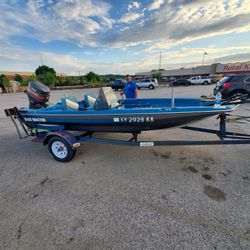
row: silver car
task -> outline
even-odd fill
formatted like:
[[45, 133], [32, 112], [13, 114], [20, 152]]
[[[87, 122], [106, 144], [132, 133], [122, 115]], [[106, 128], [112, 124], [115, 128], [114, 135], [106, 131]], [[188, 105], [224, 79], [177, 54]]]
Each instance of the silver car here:
[[151, 79], [146, 79], [140, 80], [137, 84], [138, 89], [143, 88], [154, 89], [159, 86], [157, 79], [153, 78], [149, 78]]

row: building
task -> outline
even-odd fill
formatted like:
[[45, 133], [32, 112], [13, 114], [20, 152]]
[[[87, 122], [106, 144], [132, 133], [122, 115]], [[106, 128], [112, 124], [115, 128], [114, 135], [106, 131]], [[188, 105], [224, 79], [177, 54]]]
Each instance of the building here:
[[[189, 68], [184, 68], [169, 70], [161, 70], [162, 75], [165, 80], [181, 78], [186, 78], [194, 76], [203, 76], [220, 75], [235, 74], [246, 73], [250, 73], [250, 61], [246, 62], [241, 62], [224, 64], [218, 63], [213, 64], [209, 65], [200, 66]], [[152, 73], [153, 74], [159, 71], [152, 70], [154, 71], [147, 72], [135, 73], [135, 78], [138, 79], [144, 79], [142, 78], [152, 77]]]

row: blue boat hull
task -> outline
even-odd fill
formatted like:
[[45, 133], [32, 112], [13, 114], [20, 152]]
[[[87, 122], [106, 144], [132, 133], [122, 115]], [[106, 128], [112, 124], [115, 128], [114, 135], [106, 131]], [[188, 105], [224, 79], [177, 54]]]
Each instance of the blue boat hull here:
[[203, 102], [198, 99], [176, 99], [175, 105], [174, 109], [170, 107], [171, 99], [138, 99], [134, 100], [126, 100], [122, 107], [100, 110], [89, 109], [85, 110], [63, 110], [60, 105], [51, 107], [34, 110], [32, 109], [18, 109], [21, 115], [24, 123], [30, 128], [36, 128], [37, 124], [62, 125], [68, 130], [95, 132], [127, 132], [127, 133], [168, 128], [180, 126], [194, 122], [205, 118], [211, 116], [229, 112], [233, 110], [236, 106], [234, 105], [227, 105], [216, 108]]

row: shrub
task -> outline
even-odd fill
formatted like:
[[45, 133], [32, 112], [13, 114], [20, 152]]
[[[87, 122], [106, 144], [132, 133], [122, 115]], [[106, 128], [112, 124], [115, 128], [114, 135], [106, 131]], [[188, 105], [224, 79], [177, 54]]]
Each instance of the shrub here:
[[22, 78], [19, 74], [16, 74], [14, 79], [16, 80], [14, 81], [17, 81], [21, 83], [23, 79]]
[[30, 75], [32, 76], [29, 76], [27, 80], [22, 80], [21, 85], [22, 86], [28, 86], [29, 81], [33, 81], [38, 79], [37, 78], [35, 75]]
[[91, 71], [88, 73], [87, 73], [85, 77], [86, 77], [87, 82], [94, 83], [96, 83], [100, 82], [100, 76], [97, 74]]
[[2, 83], [4, 87], [11, 87], [10, 81], [9, 80], [7, 76], [3, 74], [0, 76], [0, 78]]

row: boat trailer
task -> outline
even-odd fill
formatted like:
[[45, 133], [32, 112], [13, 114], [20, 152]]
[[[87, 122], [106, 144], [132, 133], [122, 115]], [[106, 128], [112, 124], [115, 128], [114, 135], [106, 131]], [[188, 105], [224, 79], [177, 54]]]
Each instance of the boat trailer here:
[[[10, 117], [17, 131], [19, 138], [22, 139], [31, 136], [36, 137], [31, 141], [40, 142], [44, 145], [48, 145], [49, 151], [56, 160], [62, 162], [67, 162], [73, 159], [77, 149], [81, 144], [85, 142], [106, 143], [127, 146], [152, 147], [153, 146], [171, 146], [204, 145], [221, 145], [244, 144], [250, 144], [250, 134], [227, 132], [226, 129], [226, 119], [229, 114], [221, 114], [216, 118], [220, 120], [219, 125], [219, 130], [187, 126], [180, 127], [182, 129], [212, 134], [216, 135], [219, 139], [215, 140], [178, 140], [156, 141], [141, 141], [137, 139], [140, 132], [134, 132], [129, 140], [121, 140], [105, 138], [95, 137], [93, 136], [93, 132], [86, 132], [81, 135], [77, 136], [74, 135], [68, 131], [66, 131], [64, 125], [56, 125], [36, 124], [35, 129], [28, 129], [23, 122], [22, 118], [16, 107], [9, 109], [5, 109], [6, 116]], [[23, 130], [24, 134], [21, 132], [19, 126]], [[19, 124], [15, 121], [18, 120]]]

